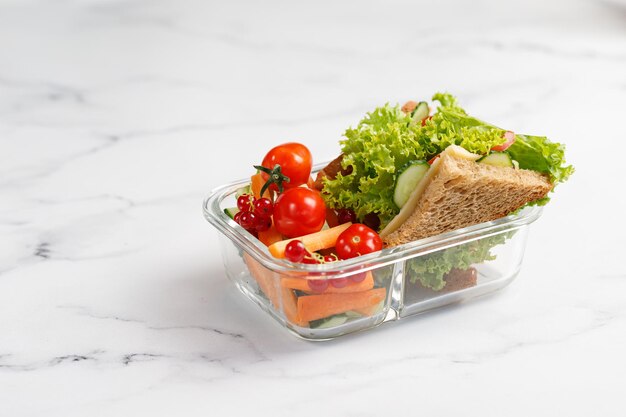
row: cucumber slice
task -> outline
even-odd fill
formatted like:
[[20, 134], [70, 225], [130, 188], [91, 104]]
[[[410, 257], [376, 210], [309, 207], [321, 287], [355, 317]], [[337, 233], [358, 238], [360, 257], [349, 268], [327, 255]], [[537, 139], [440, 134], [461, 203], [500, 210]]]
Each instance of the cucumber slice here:
[[237, 190], [235, 195], [237, 199], [238, 198], [242, 195], [245, 194], [252, 194], [250, 186], [248, 185], [249, 186], [242, 187], [238, 189]]
[[323, 329], [332, 328], [344, 324], [349, 318], [344, 314], [337, 314], [321, 320], [319, 324], [315, 326], [311, 325], [312, 328]]
[[419, 102], [412, 114], [412, 119], [414, 123], [416, 123], [420, 122], [425, 119], [429, 116], [430, 110], [427, 102], [423, 101]]
[[514, 165], [508, 153], [504, 152], [493, 152], [477, 161], [483, 164], [500, 167], [509, 167], [513, 169]]
[[394, 192], [394, 202], [400, 209], [407, 202], [411, 194], [428, 170], [429, 170], [430, 166], [426, 161], [412, 161], [405, 169], [401, 171], [396, 180]]
[[234, 220], [234, 216], [239, 212], [239, 209], [236, 207], [232, 207], [230, 208], [226, 208], [224, 209], [224, 213], [232, 219]]

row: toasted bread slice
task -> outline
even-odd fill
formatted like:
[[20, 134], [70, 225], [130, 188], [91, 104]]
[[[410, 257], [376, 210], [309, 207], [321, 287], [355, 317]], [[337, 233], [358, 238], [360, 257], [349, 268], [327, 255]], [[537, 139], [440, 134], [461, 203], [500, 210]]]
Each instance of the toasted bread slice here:
[[390, 247], [503, 217], [532, 201], [545, 197], [553, 186], [545, 176], [534, 171], [486, 165], [475, 162], [478, 156], [454, 145], [447, 148], [434, 163], [400, 212], [381, 233], [385, 246]]

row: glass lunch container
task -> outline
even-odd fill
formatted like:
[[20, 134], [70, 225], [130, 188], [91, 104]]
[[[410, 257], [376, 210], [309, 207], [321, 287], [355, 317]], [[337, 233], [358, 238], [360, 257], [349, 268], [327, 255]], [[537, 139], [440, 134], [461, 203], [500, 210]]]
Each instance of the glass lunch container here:
[[352, 259], [322, 264], [303, 264], [273, 257], [266, 246], [236, 223], [225, 213], [225, 209], [236, 206], [236, 191], [247, 185], [249, 181], [239, 181], [214, 189], [203, 203], [204, 217], [220, 231], [221, 248], [226, 274], [239, 290], [284, 327], [296, 335], [308, 340], [327, 340], [346, 334], [372, 328], [381, 324], [490, 293], [508, 285], [520, 271], [529, 225], [541, 215], [541, 207], [528, 207], [515, 214], [503, 218], [430, 237]]

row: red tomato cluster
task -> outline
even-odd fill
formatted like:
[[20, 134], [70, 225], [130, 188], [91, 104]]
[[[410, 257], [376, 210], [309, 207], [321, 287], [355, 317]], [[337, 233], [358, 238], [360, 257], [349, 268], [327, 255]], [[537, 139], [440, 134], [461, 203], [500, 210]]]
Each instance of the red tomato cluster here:
[[[309, 188], [312, 165], [311, 152], [302, 144], [291, 142], [272, 148], [263, 159], [262, 164], [256, 167], [261, 173], [262, 178], [266, 181], [260, 191], [256, 189], [255, 194], [266, 195], [264, 190], [269, 189], [271, 198], [256, 198], [248, 194], [241, 195], [237, 202], [238, 213], [234, 217], [235, 221], [251, 233], [256, 235], [266, 231], [273, 227], [283, 238], [295, 238], [319, 232], [327, 221], [331, 227], [350, 222], [355, 223], [357, 219], [353, 209], [328, 210], [319, 191]], [[300, 240], [293, 240], [285, 246], [284, 257], [293, 262], [315, 264], [332, 262], [382, 250], [382, 241], [376, 231], [364, 224], [353, 224], [340, 234], [333, 249], [326, 250], [323, 254], [309, 251]], [[323, 291], [329, 284], [339, 288], [347, 285], [349, 280], [360, 282], [365, 278], [365, 274], [357, 274], [350, 278], [339, 278], [332, 280], [308, 280], [313, 291]], [[379, 221], [365, 221], [369, 226], [378, 227]]]

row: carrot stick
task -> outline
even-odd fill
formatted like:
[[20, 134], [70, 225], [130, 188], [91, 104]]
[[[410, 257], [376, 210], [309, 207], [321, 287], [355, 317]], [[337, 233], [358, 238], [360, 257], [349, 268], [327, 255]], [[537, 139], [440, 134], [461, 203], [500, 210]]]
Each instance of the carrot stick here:
[[268, 247], [269, 250], [272, 255], [278, 258], [283, 258], [285, 255], [285, 249], [288, 243], [293, 240], [300, 240], [309, 251], [312, 252], [333, 247], [335, 246], [337, 239], [341, 233], [349, 227], [352, 223], [346, 223], [341, 225], [297, 238], [284, 240], [274, 243]]
[[286, 288], [281, 288], [282, 302], [282, 307], [286, 317], [288, 321], [299, 326], [304, 327], [308, 327], [309, 323], [300, 319], [298, 315], [297, 302], [297, 298], [292, 289]]
[[379, 310], [379, 303], [375, 305], [356, 309], [352, 310], [364, 316], [371, 316]]
[[257, 282], [261, 290], [268, 298], [274, 307], [278, 307], [280, 305], [280, 301], [274, 279], [275, 279], [274, 274], [269, 270], [263, 266], [246, 253], [244, 253], [243, 258], [249, 270], [251, 275]]
[[[266, 182], [262, 176], [260, 172], [256, 174], [251, 176], [251, 182], [250, 186], [254, 197], [258, 199], [262, 196], [260, 196], [260, 192], [263, 186]], [[269, 198], [271, 199], [270, 189], [267, 189], [263, 195], [263, 197]]]
[[333, 315], [343, 313], [350, 310], [359, 309], [375, 305], [382, 301], [386, 295], [386, 288], [376, 288], [366, 291], [353, 293], [309, 295], [299, 297], [297, 301], [298, 315], [300, 321], [311, 321], [321, 319]]
[[283, 236], [278, 232], [273, 224], [267, 231], [262, 231], [258, 232], [258, 236], [260, 241], [267, 246], [269, 246], [284, 239]]
[[267, 297], [276, 309], [282, 308], [286, 318], [291, 322], [300, 326], [308, 327], [308, 322], [300, 320], [298, 314], [296, 297], [293, 291], [287, 288], [281, 288], [279, 293], [276, 283], [279, 275], [275, 273], [263, 266], [246, 253], [242, 255], [251, 275], [257, 282], [261, 290]]
[[[357, 283], [351, 282], [345, 287], [337, 288], [330, 284], [327, 289], [320, 294], [335, 293], [348, 293], [364, 291], [372, 289], [374, 285], [374, 281], [371, 272], [368, 272], [365, 279], [362, 281]], [[313, 294], [319, 294], [312, 291], [307, 282], [307, 278], [287, 277], [282, 277], [280, 283], [283, 288], [288, 288], [302, 291]]]

